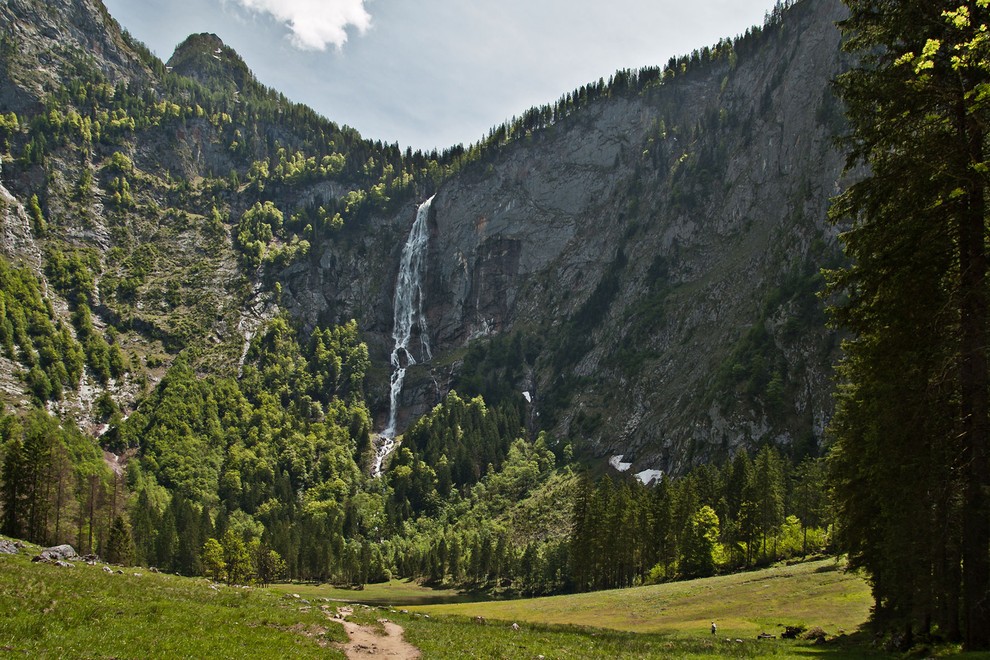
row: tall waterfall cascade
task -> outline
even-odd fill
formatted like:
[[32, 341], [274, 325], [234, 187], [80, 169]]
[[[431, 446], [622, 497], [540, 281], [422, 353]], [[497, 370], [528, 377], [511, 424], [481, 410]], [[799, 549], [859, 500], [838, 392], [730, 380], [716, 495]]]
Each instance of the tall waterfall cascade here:
[[[394, 311], [393, 339], [394, 347], [391, 354], [390, 403], [388, 422], [380, 436], [373, 473], [380, 474], [383, 461], [395, 447], [398, 407], [407, 368], [421, 361], [429, 361], [432, 357], [427, 324], [423, 309], [423, 280], [425, 273], [429, 234], [428, 217], [433, 199], [431, 196], [418, 207], [417, 214], [402, 252], [393, 301]], [[419, 360], [414, 354], [410, 344], [414, 342], [414, 336], [418, 336]]]

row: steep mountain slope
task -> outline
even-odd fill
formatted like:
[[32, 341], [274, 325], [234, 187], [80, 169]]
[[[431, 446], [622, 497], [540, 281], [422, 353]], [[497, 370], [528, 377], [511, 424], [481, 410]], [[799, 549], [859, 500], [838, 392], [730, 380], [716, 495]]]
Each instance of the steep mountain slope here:
[[[119, 29], [98, 0], [12, 0], [0, 7], [0, 154], [3, 158], [4, 256], [26, 267], [46, 302], [53, 343], [80, 345], [87, 367], [46, 364], [41, 343], [4, 353], [6, 401], [27, 408], [34, 397], [97, 428], [116, 407], [125, 416], [183, 352], [200, 373], [238, 374], [251, 341], [280, 310], [288, 310], [306, 331], [355, 319], [372, 355], [366, 391], [379, 430], [387, 417], [394, 288], [402, 249], [420, 202], [433, 194], [424, 304], [434, 359], [410, 369], [399, 417], [400, 432], [451, 389], [524, 408], [530, 425], [592, 457], [622, 456], [637, 469], [683, 470], [695, 463], [726, 458], [736, 447], [775, 442], [802, 454], [816, 449], [831, 408], [829, 378], [834, 346], [815, 295], [818, 267], [837, 257], [834, 235], [824, 222], [827, 200], [838, 188], [842, 159], [829, 145], [842, 123], [827, 83], [841, 67], [835, 22], [842, 10], [837, 0], [806, 0], [774, 15], [765, 27], [652, 70], [621, 72], [493, 131], [480, 145], [426, 155], [363, 139], [258, 84], [238, 56], [213, 35], [192, 35], [164, 65]], [[94, 405], [104, 390], [114, 405]]]
[[[389, 198], [414, 194], [412, 178], [390, 174], [404, 171], [399, 147], [369, 142], [258, 84], [238, 56], [209, 35], [195, 35], [179, 47], [169, 68], [125, 34], [97, 0], [62, 0], [56, 3], [16, 0], [0, 6], [0, 152], [4, 193], [4, 254], [14, 264], [24, 264], [44, 301], [50, 331], [11, 310], [11, 342], [5, 354], [6, 402], [23, 411], [40, 402], [60, 413], [69, 413], [96, 431], [107, 418], [92, 405], [106, 391], [124, 414], [162, 377], [177, 354], [185, 352], [202, 373], [236, 374], [251, 337], [278, 312], [278, 300], [265, 276], [306, 253], [310, 240], [365, 212], [372, 202], [342, 201], [348, 192], [382, 186], [376, 207], [388, 208]], [[43, 354], [62, 330], [84, 346], [86, 369], [56, 368]], [[44, 380], [30, 376], [40, 357]], [[117, 359], [115, 369], [104, 368], [106, 353]]]
[[[531, 422], [597, 456], [622, 455], [638, 469], [684, 470], [689, 464], [726, 458], [736, 447], [775, 442], [801, 453], [816, 450], [829, 414], [834, 337], [825, 330], [821, 304], [815, 297], [819, 267], [837, 258], [836, 237], [825, 221], [828, 200], [838, 190], [843, 161], [830, 142], [841, 126], [841, 113], [827, 86], [841, 67], [836, 22], [844, 11], [837, 1], [807, 0], [753, 34], [668, 66], [661, 82], [611, 81], [606, 92], [569, 114], [543, 122], [496, 152], [484, 155], [441, 184], [430, 214], [431, 237], [425, 305], [434, 360], [413, 369], [404, 400], [408, 419], [431, 406], [450, 387], [497, 397], [531, 396]], [[398, 252], [416, 209], [410, 204], [396, 217], [376, 219], [351, 247], [314, 245], [319, 262], [290, 267], [281, 277], [289, 309], [314, 324], [318, 318], [359, 318], [379, 364], [385, 360]], [[372, 272], [382, 263], [391, 265], [387, 275]]]

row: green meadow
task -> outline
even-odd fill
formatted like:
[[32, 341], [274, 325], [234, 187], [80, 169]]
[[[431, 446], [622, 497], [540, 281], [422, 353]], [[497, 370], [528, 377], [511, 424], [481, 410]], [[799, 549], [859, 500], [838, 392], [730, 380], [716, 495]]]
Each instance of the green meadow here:
[[858, 575], [846, 572], [834, 558], [729, 575], [643, 587], [532, 599], [435, 605], [417, 605], [410, 610], [435, 615], [455, 615], [541, 624], [560, 624], [598, 627], [630, 632], [647, 633], [710, 634], [710, 623], [717, 622], [719, 637], [752, 638], [761, 633], [778, 634], [788, 625], [819, 626], [832, 635], [854, 632], [868, 617], [872, 600], [867, 583]]
[[123, 568], [121, 573], [106, 573], [103, 568], [75, 561], [69, 569], [31, 561], [24, 550], [18, 556], [0, 555], [0, 656], [34, 658], [239, 658], [251, 656], [277, 658], [344, 657], [331, 646], [332, 642], [347, 640], [342, 626], [333, 622], [318, 608], [270, 590], [213, 585], [205, 579], [150, 573], [146, 568]]
[[[70, 569], [30, 562], [28, 551], [16, 556], [0, 555], [0, 655], [45, 658], [141, 658], [344, 657], [333, 643], [347, 640], [341, 625], [329, 619], [341, 600], [356, 604], [353, 620], [368, 625], [385, 616], [404, 627], [406, 639], [421, 650], [424, 658], [783, 657], [871, 657], [879, 655], [861, 627], [868, 617], [871, 600], [866, 582], [831, 559], [685, 582], [537, 599], [483, 600], [481, 594], [427, 588], [411, 581], [396, 581], [354, 589], [335, 589], [326, 585], [284, 584], [267, 589], [212, 585], [208, 580], [153, 573], [141, 568], [114, 569], [113, 573], [77, 561]], [[829, 641], [819, 646], [808, 640], [780, 640], [784, 625], [819, 626], [827, 632]], [[933, 649], [931, 655], [946, 655], [958, 649]], [[719, 624], [715, 637], [708, 630], [713, 619]], [[758, 640], [756, 635], [766, 632], [777, 638]]]

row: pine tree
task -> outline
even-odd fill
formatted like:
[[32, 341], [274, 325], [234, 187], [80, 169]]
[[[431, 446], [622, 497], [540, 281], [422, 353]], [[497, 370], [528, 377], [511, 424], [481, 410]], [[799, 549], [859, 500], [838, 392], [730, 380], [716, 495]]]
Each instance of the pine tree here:
[[19, 431], [8, 441], [4, 450], [4, 460], [2, 472], [0, 472], [0, 502], [3, 508], [3, 516], [1, 530], [6, 535], [18, 538], [23, 536], [22, 532], [24, 523], [26, 517], [24, 503], [25, 485], [23, 481], [24, 470], [23, 465], [26, 459], [24, 453], [24, 445]]
[[[853, 334], [845, 344], [836, 414], [832, 427], [836, 440], [830, 459], [845, 545], [853, 563], [871, 572], [877, 618], [925, 632], [933, 620], [950, 635], [962, 626], [968, 650], [990, 650], [990, 394], [988, 371], [988, 271], [986, 245], [988, 163], [984, 152], [990, 123], [990, 63], [986, 36], [990, 12], [986, 1], [910, 0], [845, 0], [851, 14], [841, 25], [848, 49], [859, 56], [859, 64], [837, 81], [852, 128], [850, 165], [867, 165], [870, 172], [835, 200], [832, 217], [851, 224], [843, 238], [852, 266], [830, 274], [831, 291], [844, 294], [834, 313], [837, 321]], [[959, 546], [961, 558], [937, 548]], [[955, 598], [961, 590], [962, 614], [957, 618]], [[955, 500], [961, 501], [965, 515], [955, 513]], [[946, 529], [945, 520], [960, 522]]]
[[794, 472], [794, 485], [792, 494], [794, 514], [798, 517], [801, 523], [802, 535], [802, 556], [808, 555], [807, 534], [809, 528], [819, 527], [824, 521], [826, 514], [826, 500], [827, 496], [824, 467], [824, 460], [807, 457], [797, 467]]
[[105, 556], [108, 563], [126, 566], [132, 565], [135, 553], [134, 545], [129, 528], [121, 515], [116, 515], [109, 531]]
[[776, 449], [768, 445], [758, 452], [754, 465], [754, 481], [756, 497], [756, 513], [757, 529], [761, 536], [761, 555], [766, 558], [768, 536], [773, 542], [773, 552], [772, 561], [776, 560], [776, 543], [781, 526], [784, 521], [784, 497], [785, 485], [782, 460]]
[[570, 573], [579, 592], [589, 589], [592, 578], [592, 542], [594, 531], [594, 522], [591, 517], [591, 503], [593, 484], [589, 474], [585, 472], [579, 476], [572, 513], [571, 546], [570, 558], [571, 562]]
[[130, 516], [132, 535], [135, 545], [135, 562], [140, 565], [154, 565], [157, 558], [155, 552], [155, 546], [160, 518], [159, 513], [151, 503], [147, 490], [143, 488], [139, 491], [136, 501], [130, 511]]

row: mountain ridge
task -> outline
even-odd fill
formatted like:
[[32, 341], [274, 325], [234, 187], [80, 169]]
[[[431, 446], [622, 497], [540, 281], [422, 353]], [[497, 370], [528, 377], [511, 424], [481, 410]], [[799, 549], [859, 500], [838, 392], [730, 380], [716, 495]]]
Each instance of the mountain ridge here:
[[[801, 316], [808, 313], [825, 325], [813, 288], [819, 260], [838, 260], [836, 231], [824, 222], [828, 200], [838, 188], [843, 162], [830, 140], [841, 123], [826, 83], [840, 68], [837, 31], [831, 23], [843, 14], [837, 2], [806, 3], [791, 8], [786, 26], [770, 27], [758, 54], [747, 53], [731, 64], [729, 54], [643, 91], [601, 99], [504, 147], [497, 155], [469, 165], [439, 186], [431, 216], [431, 239], [426, 309], [438, 358], [431, 374], [422, 367], [409, 409], [425, 411], [450, 387], [459, 388], [449, 360], [473, 338], [510, 335], [519, 329], [547, 340], [564, 335], [566, 342], [541, 349], [514, 390], [536, 395], [535, 413], [554, 414], [558, 421], [549, 427], [558, 437], [576, 439], [598, 457], [623, 454], [639, 469], [685, 470], [691, 463], [727, 459], [739, 445], [751, 447], [770, 440], [802, 452], [817, 451], [829, 414], [834, 336], [823, 330], [798, 342], [785, 341], [783, 326], [815, 326]], [[358, 278], [337, 263], [308, 273], [290, 267], [282, 281], [289, 308], [306, 318], [322, 304], [367, 319], [346, 297], [332, 304], [313, 297], [314, 281], [331, 275], [341, 291]], [[392, 274], [376, 284], [379, 313], [361, 327], [387, 335]], [[803, 400], [779, 417], [803, 416], [803, 420], [771, 420], [761, 398], [777, 375], [777, 397]], [[759, 382], [738, 384], [731, 375], [735, 353], [753, 352], [751, 344], [772, 355], [755, 357], [780, 364], [740, 366]], [[402, 232], [388, 228], [412, 218], [410, 208], [378, 229], [391, 252], [379, 252], [381, 261], [396, 263]], [[562, 375], [573, 383], [595, 377], [639, 392], [629, 399], [612, 396], [606, 387], [555, 383]], [[693, 348], [678, 355], [676, 347], [696, 332], [709, 332], [709, 351], [695, 338]], [[711, 235], [735, 246], [725, 263], [733, 274], [717, 271], [722, 247]], [[675, 305], [681, 328], [664, 328], [658, 317]], [[590, 327], [594, 346], [578, 355], [574, 344]], [[737, 396], [752, 399], [749, 410], [718, 403]], [[721, 317], [735, 319], [736, 328], [706, 329]], [[830, 55], [818, 59], [799, 57], [802, 48]], [[643, 375], [643, 359], [657, 366], [657, 375]], [[368, 340], [374, 356], [388, 342]], [[577, 390], [581, 399], [555, 408]], [[659, 400], [646, 392], [668, 385]], [[292, 301], [296, 291], [305, 291], [306, 303]], [[700, 291], [704, 305], [691, 306]], [[722, 178], [727, 191], [711, 185]], [[690, 394], [679, 390], [691, 381]]]
[[[426, 311], [439, 355], [412, 375], [400, 418], [404, 427], [452, 389], [484, 393], [464, 372], [478, 371], [472, 355], [507, 380], [496, 398], [532, 395], [527, 414], [532, 429], [544, 428], [600, 459], [621, 454], [637, 468], [676, 472], [771, 440], [799, 453], [816, 452], [829, 411], [831, 335], [808, 322], [811, 264], [836, 253], [834, 231], [824, 224], [824, 208], [837, 187], [842, 160], [826, 144], [838, 125], [826, 82], [841, 66], [833, 21], [842, 16], [840, 3], [806, 0], [774, 16], [763, 29], [658, 67], [616, 74], [607, 84], [589, 85], [556, 105], [530, 111], [492, 133], [477, 150], [457, 148], [435, 158], [368, 141], [259, 85], [238, 55], [213, 35], [194, 35], [178, 46], [167, 67], [131, 41], [98, 2], [65, 1], [33, 31], [24, 26], [42, 14], [36, 1], [15, 0], [4, 44], [30, 42], [22, 54], [72, 71], [90, 60], [120, 91], [131, 88], [151, 114], [145, 124], [115, 128], [110, 117], [100, 128], [120, 135], [77, 165], [59, 155], [46, 192], [37, 166], [18, 167], [11, 177], [22, 224], [30, 191], [38, 190], [44, 216], [58, 219], [52, 231], [74, 249], [95, 249], [109, 267], [97, 275], [96, 323], [121, 326], [138, 362], [154, 357], [145, 387], [153, 385], [178, 351], [206, 340], [218, 348], [198, 349], [202, 368], [234, 372], [252, 337], [283, 308], [309, 329], [356, 318], [373, 357], [368, 390], [379, 428], [385, 413], [392, 296], [399, 253], [418, 200], [434, 192]], [[33, 78], [16, 58], [4, 65], [0, 99], [16, 113], [39, 107], [56, 77], [44, 66]], [[255, 264], [245, 270], [237, 220], [261, 202], [274, 202], [283, 218]], [[221, 312], [205, 326], [207, 291], [213, 282], [223, 282]], [[137, 267], [133, 249], [147, 240], [171, 247]], [[527, 354], [500, 361], [488, 358], [514, 336]], [[68, 195], [74, 177], [95, 179], [84, 204]], [[189, 277], [203, 248], [211, 257], [210, 275]], [[43, 44], [53, 38], [64, 44], [45, 55]], [[108, 207], [121, 225], [104, 227]], [[124, 262], [105, 258], [123, 245]], [[126, 409], [136, 394], [117, 394]], [[722, 262], [723, 240], [735, 247]], [[127, 183], [129, 204], [117, 189]]]

